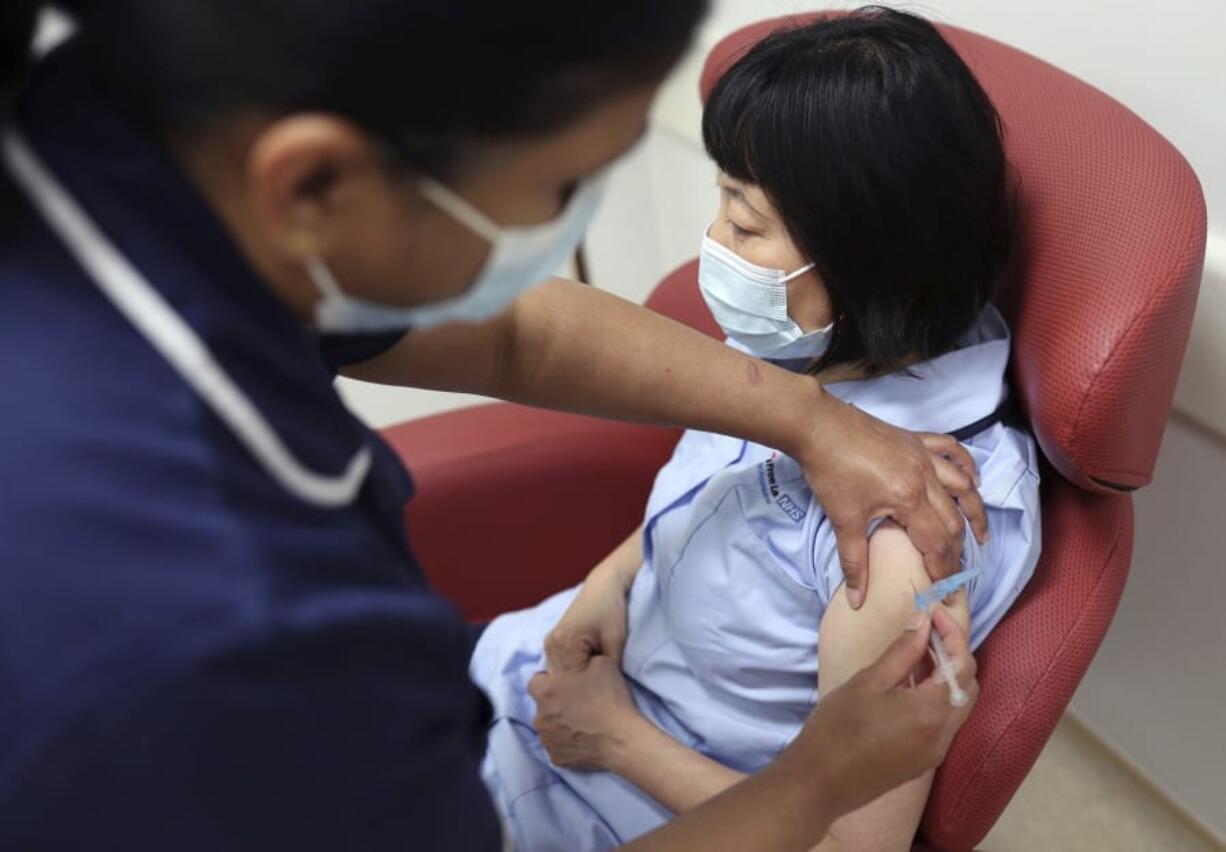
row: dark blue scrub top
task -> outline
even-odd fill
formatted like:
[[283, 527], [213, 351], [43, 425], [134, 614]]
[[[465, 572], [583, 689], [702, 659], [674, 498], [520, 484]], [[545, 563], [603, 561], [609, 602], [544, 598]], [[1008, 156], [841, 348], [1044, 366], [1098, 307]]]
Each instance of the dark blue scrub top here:
[[[0, 648], [0, 850], [493, 850], [500, 844], [496, 820], [478, 775], [487, 705], [467, 677], [468, 629], [450, 606], [430, 591], [405, 542], [402, 507], [412, 490], [408, 475], [388, 448], [345, 410], [330, 384], [333, 372], [316, 339], [275, 302], [170, 158], [95, 91], [76, 47], [68, 46], [38, 68], [16, 119], [34, 149], [106, 234], [189, 323], [305, 466], [321, 473], [338, 474], [365, 441], [374, 449], [374, 466], [352, 505], [319, 509], [284, 490], [101, 293], [4, 173], [0, 180]], [[361, 358], [389, 345], [387, 340], [347, 340], [333, 352]]]

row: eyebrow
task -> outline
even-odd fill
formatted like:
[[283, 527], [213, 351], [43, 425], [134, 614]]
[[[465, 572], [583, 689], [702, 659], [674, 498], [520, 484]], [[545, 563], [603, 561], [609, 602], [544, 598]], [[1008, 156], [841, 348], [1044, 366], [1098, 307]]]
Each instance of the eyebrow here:
[[769, 221], [769, 217], [764, 214], [753, 206], [748, 200], [744, 192], [740, 189], [736, 187], [721, 183], [720, 188], [736, 199], [757, 216], [762, 219]]

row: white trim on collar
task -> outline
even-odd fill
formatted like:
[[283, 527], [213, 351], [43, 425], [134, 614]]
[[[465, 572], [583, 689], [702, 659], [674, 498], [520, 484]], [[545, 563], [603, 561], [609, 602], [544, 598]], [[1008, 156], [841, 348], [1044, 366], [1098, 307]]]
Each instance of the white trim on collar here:
[[353, 502], [371, 466], [371, 449], [364, 444], [354, 455], [343, 472], [333, 477], [307, 469], [292, 453], [249, 398], [219, 364], [202, 340], [132, 263], [120, 253], [45, 166], [18, 131], [9, 127], [2, 134], [2, 155], [14, 179], [102, 292], [210, 407], [275, 480], [300, 499], [321, 507], [340, 507]]

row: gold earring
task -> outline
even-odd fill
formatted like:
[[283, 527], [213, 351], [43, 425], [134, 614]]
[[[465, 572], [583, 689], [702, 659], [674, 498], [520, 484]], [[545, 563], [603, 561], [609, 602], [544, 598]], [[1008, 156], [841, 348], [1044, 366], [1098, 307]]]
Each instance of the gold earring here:
[[306, 229], [302, 229], [291, 234], [289, 240], [289, 248], [295, 254], [302, 258], [317, 256], [319, 252], [319, 242], [314, 233]]

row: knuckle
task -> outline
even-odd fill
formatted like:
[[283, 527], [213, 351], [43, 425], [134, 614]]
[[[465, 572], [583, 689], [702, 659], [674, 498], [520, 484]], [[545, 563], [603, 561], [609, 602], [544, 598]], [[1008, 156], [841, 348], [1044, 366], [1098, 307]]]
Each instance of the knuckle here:
[[930, 445], [935, 448], [945, 453], [952, 453], [957, 451], [960, 447], [959, 443], [952, 436], [945, 434], [934, 434], [931, 439]]

